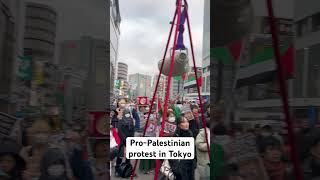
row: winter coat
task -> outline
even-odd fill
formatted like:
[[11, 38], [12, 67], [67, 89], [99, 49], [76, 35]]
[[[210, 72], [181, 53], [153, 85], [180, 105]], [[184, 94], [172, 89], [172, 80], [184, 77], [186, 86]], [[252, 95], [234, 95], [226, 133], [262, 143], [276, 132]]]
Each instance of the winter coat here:
[[118, 128], [118, 133], [120, 140], [120, 146], [126, 144], [126, 138], [129, 137], [134, 137], [134, 132], [135, 128], [133, 123], [133, 119], [132, 118], [128, 118], [124, 117], [120, 120], [119, 119]]
[[[48, 149], [47, 151], [44, 155], [41, 161], [40, 168], [41, 175], [39, 179], [40, 180], [69, 180], [67, 173], [67, 164], [66, 159], [63, 153], [63, 152], [58, 149], [54, 148], [50, 148], [52, 149]], [[48, 174], [47, 170], [51, 165], [58, 164], [56, 163], [64, 165], [65, 169], [65, 173], [61, 176], [57, 177], [53, 177]]]
[[78, 180], [93, 180], [94, 178], [90, 163], [90, 162], [83, 159], [83, 147], [81, 148], [75, 148], [73, 151], [73, 152], [69, 158], [69, 161], [73, 174], [77, 179]]
[[197, 134], [198, 136], [199, 130], [199, 126], [198, 122], [194, 119], [193, 119], [189, 121], [189, 129], [190, 129], [192, 133], [194, 138], [196, 138]]
[[320, 135], [320, 129], [316, 128], [309, 128], [311, 129], [307, 129], [300, 131], [297, 135], [297, 141], [299, 154], [299, 158], [300, 156], [301, 160], [303, 160], [308, 157], [309, 153], [309, 149], [315, 137], [319, 137]]
[[[170, 168], [171, 166], [172, 171], [176, 177], [176, 180], [195, 180], [195, 172], [196, 162], [193, 158], [193, 160], [180, 160], [174, 159], [176, 160], [169, 160]], [[192, 132], [189, 130], [185, 131], [178, 128], [175, 133], [174, 136], [175, 137], [193, 137]]]
[[[196, 138], [196, 142], [195, 142], [197, 150], [196, 152], [197, 154], [197, 158], [198, 168], [200, 176], [204, 179], [210, 179], [210, 172], [206, 170], [211, 167], [209, 166], [210, 162], [208, 155], [207, 142], [206, 144], [205, 130], [203, 129], [202, 128]], [[210, 130], [211, 129], [207, 128], [208, 138], [208, 143], [210, 143]]]
[[10, 176], [9, 180], [22, 180], [22, 174], [26, 167], [26, 164], [24, 160], [19, 154], [21, 147], [13, 141], [12, 142], [9, 138], [8, 141], [6, 140], [3, 142], [1, 142], [0, 155], [1, 156], [8, 155], [12, 155], [10, 156], [14, 157], [15, 161], [16, 164], [11, 173], [6, 173]]

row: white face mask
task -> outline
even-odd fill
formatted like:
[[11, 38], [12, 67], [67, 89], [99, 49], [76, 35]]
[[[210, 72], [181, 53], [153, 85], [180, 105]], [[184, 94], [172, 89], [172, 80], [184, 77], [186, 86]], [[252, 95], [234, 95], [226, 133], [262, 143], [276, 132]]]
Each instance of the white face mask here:
[[175, 117], [169, 117], [168, 121], [171, 122], [175, 122]]
[[149, 108], [144, 109], [148, 112], [149, 110]]
[[65, 173], [65, 169], [63, 165], [52, 165], [48, 167], [47, 171], [50, 176], [57, 177], [61, 176]]
[[131, 115], [129, 114], [125, 114], [125, 117], [129, 118]]
[[120, 104], [120, 108], [125, 108], [126, 105], [124, 104]]

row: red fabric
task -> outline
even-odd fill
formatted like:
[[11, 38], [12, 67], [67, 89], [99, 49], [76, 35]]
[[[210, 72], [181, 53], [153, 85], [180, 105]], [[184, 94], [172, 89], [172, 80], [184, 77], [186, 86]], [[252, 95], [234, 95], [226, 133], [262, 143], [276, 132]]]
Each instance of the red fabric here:
[[202, 85], [202, 77], [201, 75], [198, 79], [198, 84], [200, 88]]
[[83, 150], [82, 159], [86, 161], [89, 160], [89, 155], [86, 145]]
[[185, 72], [182, 76], [182, 80], [186, 80], [186, 76], [187, 77]]
[[232, 43], [228, 45], [228, 47], [232, 56], [233, 56], [234, 60], [238, 62], [240, 57], [241, 52], [243, 44], [242, 40], [240, 40], [238, 41], [232, 42]]
[[117, 132], [115, 128], [112, 128], [112, 134], [115, 140], [118, 145], [120, 144], [120, 139]]
[[286, 74], [286, 76], [291, 77], [293, 76], [294, 72], [294, 66], [293, 62], [294, 56], [294, 51], [293, 44], [291, 44], [284, 54], [283, 54], [281, 58], [282, 58], [283, 67]]

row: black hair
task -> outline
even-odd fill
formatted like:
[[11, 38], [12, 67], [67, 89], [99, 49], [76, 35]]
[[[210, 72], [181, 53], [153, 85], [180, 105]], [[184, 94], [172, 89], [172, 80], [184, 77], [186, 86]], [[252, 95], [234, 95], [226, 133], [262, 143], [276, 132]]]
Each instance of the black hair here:
[[281, 148], [281, 144], [280, 141], [275, 138], [271, 136], [267, 137], [265, 137], [261, 139], [261, 143], [259, 149], [259, 151], [261, 154], [266, 152], [266, 151], [268, 147], [279, 148], [279, 149]]
[[182, 122], [184, 118], [184, 116], [181, 116], [181, 117], [177, 119], [177, 125], [180, 125]]
[[226, 135], [227, 133], [227, 129], [224, 125], [220, 123], [221, 124], [217, 124], [213, 129], [214, 136], [215, 135]]
[[255, 124], [254, 128], [259, 129], [257, 128], [261, 128], [261, 125], [259, 124]]

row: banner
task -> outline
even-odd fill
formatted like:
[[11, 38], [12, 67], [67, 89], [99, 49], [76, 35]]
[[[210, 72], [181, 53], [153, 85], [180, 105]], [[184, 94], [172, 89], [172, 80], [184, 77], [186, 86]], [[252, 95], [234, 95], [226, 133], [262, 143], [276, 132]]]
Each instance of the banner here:
[[21, 79], [29, 81], [32, 80], [32, 57], [30, 56], [19, 56], [18, 58], [19, 62], [19, 66], [18, 73], [17, 72], [18, 77], [22, 78]]

